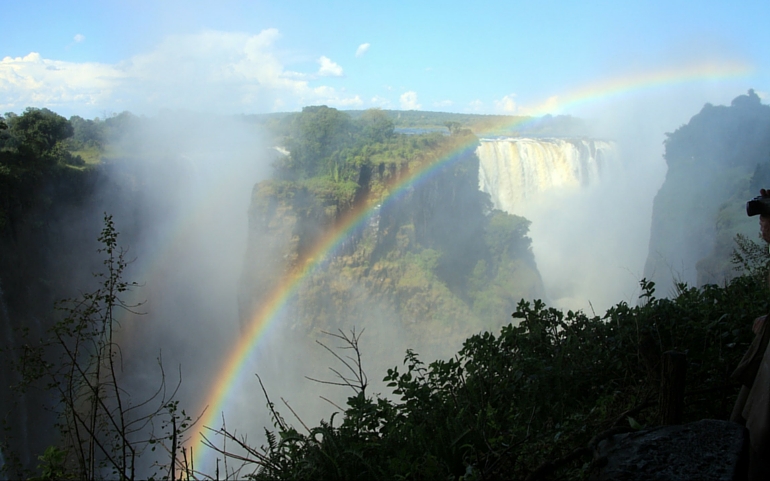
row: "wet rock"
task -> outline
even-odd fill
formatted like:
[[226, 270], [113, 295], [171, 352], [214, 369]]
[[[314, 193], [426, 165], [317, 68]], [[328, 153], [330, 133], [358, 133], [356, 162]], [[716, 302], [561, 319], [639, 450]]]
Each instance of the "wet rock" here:
[[599, 443], [597, 449], [599, 458], [606, 462], [594, 480], [633, 481], [727, 481], [745, 479], [748, 462], [748, 436], [743, 426], [728, 421], [703, 420], [689, 424], [663, 427], [613, 436]]

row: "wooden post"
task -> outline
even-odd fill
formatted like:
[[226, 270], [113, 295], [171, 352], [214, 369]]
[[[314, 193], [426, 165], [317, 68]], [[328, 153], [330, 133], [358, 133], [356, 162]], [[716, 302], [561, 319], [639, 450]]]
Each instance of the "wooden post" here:
[[663, 425], [674, 425], [681, 424], [683, 410], [687, 363], [686, 354], [675, 351], [668, 351], [663, 353], [662, 358], [661, 387], [659, 401], [659, 422]]

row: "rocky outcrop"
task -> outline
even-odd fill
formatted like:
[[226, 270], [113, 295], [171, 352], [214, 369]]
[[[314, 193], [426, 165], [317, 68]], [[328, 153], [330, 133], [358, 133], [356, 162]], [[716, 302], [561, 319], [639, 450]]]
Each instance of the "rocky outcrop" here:
[[614, 436], [599, 443], [597, 449], [599, 458], [607, 461], [593, 480], [597, 481], [735, 481], [745, 479], [748, 465], [748, 437], [744, 426], [727, 421], [703, 420], [685, 425], [667, 426]]
[[666, 178], [654, 200], [649, 250], [644, 272], [646, 278], [655, 282], [659, 293], [665, 295], [673, 293], [674, 282], [685, 282], [691, 285], [723, 282], [726, 277], [734, 276], [729, 258], [735, 245], [732, 240], [736, 233], [743, 233], [754, 239], [756, 235], [756, 221], [745, 216], [745, 201], [759, 193], [749, 191], [751, 179], [758, 165], [767, 163], [770, 150], [770, 106], [762, 105], [759, 98], [752, 90], [747, 95], [739, 96], [729, 106], [715, 106], [708, 104], [686, 124], [667, 136], [665, 143], [665, 157], [668, 167]]

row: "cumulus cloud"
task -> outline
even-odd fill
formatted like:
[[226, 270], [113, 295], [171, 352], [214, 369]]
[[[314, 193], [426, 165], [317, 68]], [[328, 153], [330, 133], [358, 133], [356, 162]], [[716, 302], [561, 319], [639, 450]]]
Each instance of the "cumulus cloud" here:
[[497, 110], [506, 113], [511, 114], [516, 113], [517, 109], [517, 105], [515, 99], [515, 94], [505, 95], [501, 100], [495, 100], [495, 106]]
[[359, 45], [356, 51], [355, 56], [357, 57], [361, 57], [368, 52], [368, 51], [370, 47], [370, 43], [364, 43], [360, 45]]
[[407, 91], [400, 96], [400, 105], [403, 110], [417, 110], [421, 109], [421, 105], [418, 103], [417, 96], [416, 92], [412, 91]]
[[[112, 111], [130, 110], [137, 114], [146, 113], [151, 114], [160, 109], [187, 109], [223, 113], [234, 113], [297, 109], [305, 105], [323, 103], [342, 106], [363, 104], [359, 96], [340, 93], [331, 87], [310, 85], [316, 76], [288, 70], [274, 45], [280, 37], [278, 30], [268, 29], [257, 34], [205, 31], [197, 34], [169, 36], [151, 49], [115, 64], [66, 62], [44, 58], [35, 52], [23, 57], [7, 57], [0, 61], [0, 107], [1, 111], [20, 111], [29, 106], [48, 107], [65, 115], [98, 115], [105, 109]], [[325, 57], [321, 57], [319, 74], [342, 75], [342, 68]]]
[[321, 56], [318, 60], [320, 67], [317, 75], [324, 76], [334, 76], [339, 77], [343, 75], [343, 71], [342, 67], [331, 60], [325, 56]]
[[44, 59], [35, 51], [23, 57], [4, 57], [0, 64], [0, 110], [20, 110], [29, 106], [35, 106], [56, 108], [64, 105], [75, 104], [87, 107], [100, 105], [108, 102], [115, 86], [123, 81], [126, 74], [113, 66], [97, 63], [76, 63]]
[[77, 33], [73, 38], [74, 42], [79, 43], [84, 41], [85, 40], [85, 36], [81, 34]]

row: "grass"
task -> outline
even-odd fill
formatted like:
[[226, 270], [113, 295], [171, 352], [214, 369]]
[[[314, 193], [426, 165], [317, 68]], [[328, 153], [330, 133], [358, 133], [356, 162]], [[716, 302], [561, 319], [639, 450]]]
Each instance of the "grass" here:
[[97, 147], [89, 147], [85, 149], [71, 151], [72, 156], [80, 156], [87, 165], [93, 165], [101, 163], [102, 158], [103, 154]]

